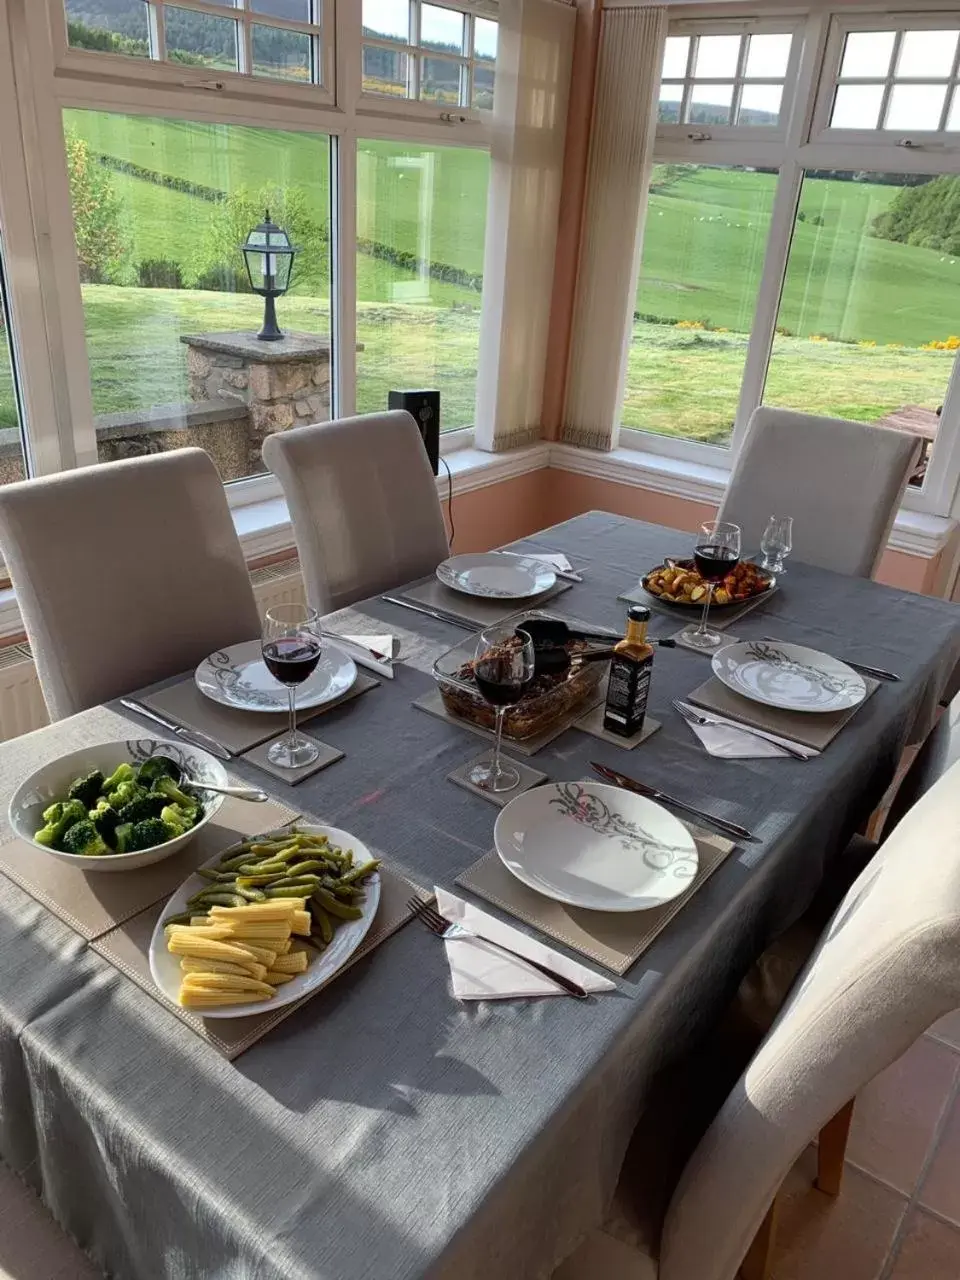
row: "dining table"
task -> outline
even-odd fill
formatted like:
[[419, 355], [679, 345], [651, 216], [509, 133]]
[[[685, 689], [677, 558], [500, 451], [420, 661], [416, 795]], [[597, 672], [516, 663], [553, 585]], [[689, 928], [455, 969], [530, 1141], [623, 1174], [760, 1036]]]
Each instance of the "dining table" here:
[[[738, 845], [608, 994], [574, 999], [456, 1001], [442, 944], [411, 921], [233, 1061], [226, 1060], [15, 884], [0, 875], [0, 1157], [39, 1191], [57, 1220], [107, 1274], [130, 1280], [415, 1280], [529, 1280], [547, 1276], [605, 1216], [629, 1140], [659, 1074], [692, 1052], [755, 959], [809, 905], [828, 867], [886, 793], [905, 747], [930, 731], [940, 701], [953, 690], [960, 661], [960, 608], [948, 602], [790, 561], [776, 593], [730, 628], [741, 640], [773, 635], [895, 672], [816, 758], [717, 759], [707, 754], [671, 704], [709, 677], [710, 659], [680, 648], [656, 651], [648, 708], [662, 727], [632, 752], [571, 727], [529, 761], [553, 780], [589, 779], [594, 759], [750, 829], [758, 839]], [[402, 643], [395, 678], [315, 719], [309, 730], [344, 752], [344, 759], [293, 787], [237, 759], [228, 766], [233, 777], [257, 784], [287, 806], [353, 833], [416, 884], [462, 893], [454, 879], [492, 847], [496, 805], [450, 782], [447, 775], [483, 749], [474, 733], [411, 705], [434, 687], [432, 660], [464, 638], [463, 630], [376, 597], [329, 618], [330, 630], [396, 634]], [[599, 626], [623, 630], [627, 605], [617, 597], [666, 556], [689, 554], [690, 534], [605, 512], [589, 512], [512, 544], [511, 550], [565, 553], [582, 578], [548, 607]], [[4, 797], [38, 766], [86, 743], [146, 735], [152, 728], [116, 701], [0, 744]], [[650, 627], [655, 638], [673, 634], [688, 618], [657, 609]]]

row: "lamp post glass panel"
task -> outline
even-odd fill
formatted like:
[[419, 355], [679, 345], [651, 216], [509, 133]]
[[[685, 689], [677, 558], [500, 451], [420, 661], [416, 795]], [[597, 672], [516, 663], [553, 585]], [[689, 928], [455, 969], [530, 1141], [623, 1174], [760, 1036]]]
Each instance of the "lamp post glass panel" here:
[[268, 208], [263, 222], [249, 232], [242, 249], [252, 290], [265, 298], [263, 326], [257, 336], [260, 340], [271, 341], [281, 340], [284, 336], [277, 323], [275, 299], [288, 291], [292, 274], [294, 256], [300, 250], [291, 244], [287, 233], [271, 220]]

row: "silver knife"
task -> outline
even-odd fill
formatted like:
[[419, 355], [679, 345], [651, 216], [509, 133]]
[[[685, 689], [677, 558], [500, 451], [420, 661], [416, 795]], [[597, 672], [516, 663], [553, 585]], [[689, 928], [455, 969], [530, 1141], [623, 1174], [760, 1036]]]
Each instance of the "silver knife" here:
[[209, 752], [221, 760], [229, 762], [232, 758], [231, 753], [215, 739], [200, 731], [186, 728], [168, 719], [137, 701], [126, 699], [119, 699], [122, 706], [150, 720], [187, 741]]
[[668, 805], [714, 827], [718, 830], [739, 840], [755, 842], [759, 839], [747, 829], [729, 820], [716, 817], [668, 794], [596, 762], [591, 762], [591, 767], [608, 782], [651, 799]]
[[397, 597], [386, 595], [379, 597], [385, 602], [431, 617], [439, 621], [473, 632], [481, 630], [481, 626], [440, 610], [425, 605], [419, 604]]
[[[889, 670], [854, 661], [848, 658], [839, 658], [838, 660], [858, 672], [883, 681], [900, 682], [901, 676]], [[764, 642], [775, 643], [788, 643], [773, 637], [763, 637]]]

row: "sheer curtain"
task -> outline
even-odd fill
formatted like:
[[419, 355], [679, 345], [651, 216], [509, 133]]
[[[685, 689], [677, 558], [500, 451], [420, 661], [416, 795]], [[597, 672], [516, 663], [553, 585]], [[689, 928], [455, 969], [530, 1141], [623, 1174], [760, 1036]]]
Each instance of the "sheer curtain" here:
[[625, 318], [633, 312], [636, 281], [636, 245], [641, 243], [657, 117], [657, 96], [667, 23], [664, 7], [604, 9], [602, 20], [596, 90], [588, 164], [586, 202], [561, 439], [568, 443], [605, 450], [616, 447], [619, 429], [618, 418], [627, 350]]
[[485, 257], [475, 424], [477, 447], [495, 452], [539, 440], [541, 401], [552, 286], [575, 15], [574, 8], [557, 0], [501, 0]]

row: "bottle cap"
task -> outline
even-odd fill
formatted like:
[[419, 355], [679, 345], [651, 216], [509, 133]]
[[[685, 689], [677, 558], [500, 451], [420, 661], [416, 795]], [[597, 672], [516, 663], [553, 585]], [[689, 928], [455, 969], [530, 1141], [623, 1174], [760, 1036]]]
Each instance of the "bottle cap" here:
[[649, 622], [651, 615], [650, 609], [642, 605], [633, 605], [629, 608], [628, 615], [628, 619], [637, 622]]

